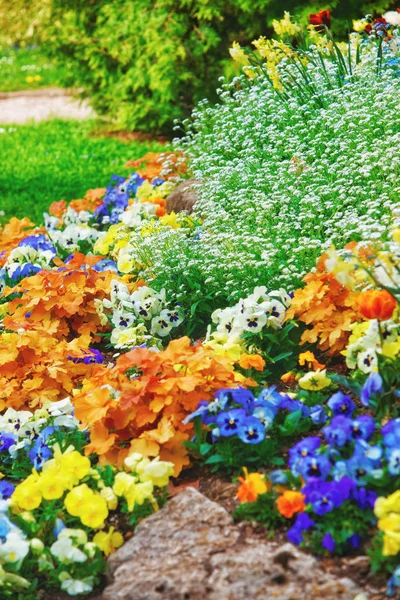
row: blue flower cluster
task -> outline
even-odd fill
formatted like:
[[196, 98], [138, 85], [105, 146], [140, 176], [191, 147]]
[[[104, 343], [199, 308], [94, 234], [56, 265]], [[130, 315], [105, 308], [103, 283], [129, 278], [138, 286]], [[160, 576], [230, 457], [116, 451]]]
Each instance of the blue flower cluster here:
[[114, 187], [111, 183], [107, 188], [102, 204], [95, 209], [94, 216], [94, 221], [101, 225], [107, 225], [114, 224], [119, 222], [119, 217], [125, 210], [127, 208], [130, 196], [128, 192], [128, 185], [126, 182], [124, 177], [113, 175], [111, 179], [117, 184]]
[[320, 404], [310, 408], [299, 400], [292, 399], [288, 395], [279, 393], [275, 387], [264, 388], [256, 399], [250, 390], [240, 387], [236, 389], [222, 389], [217, 392], [213, 401], [201, 401], [196, 410], [183, 422], [187, 423], [200, 416], [202, 424], [213, 425], [212, 434], [214, 440], [220, 437], [236, 436], [246, 444], [258, 444], [266, 438], [266, 433], [271, 427], [277, 415], [281, 411], [292, 413], [299, 411], [302, 418], [309, 418], [315, 424], [323, 424], [327, 419], [326, 410]]

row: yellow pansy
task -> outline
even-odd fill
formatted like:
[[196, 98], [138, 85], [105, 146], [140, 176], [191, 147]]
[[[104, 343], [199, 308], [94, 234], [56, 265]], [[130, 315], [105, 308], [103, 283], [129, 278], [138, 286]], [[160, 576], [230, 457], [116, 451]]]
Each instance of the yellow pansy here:
[[94, 536], [93, 541], [100, 549], [107, 557], [112, 553], [118, 548], [123, 545], [124, 539], [121, 533], [114, 530], [114, 527], [110, 527], [109, 532], [99, 532]]
[[326, 370], [318, 370], [316, 371], [312, 371], [306, 374], [298, 380], [299, 386], [303, 389], [314, 391], [318, 391], [327, 387], [331, 384], [331, 380], [326, 376]]
[[81, 508], [79, 515], [82, 523], [88, 527], [95, 529], [101, 528], [109, 513], [106, 500], [98, 494], [93, 493], [92, 497], [85, 502]]

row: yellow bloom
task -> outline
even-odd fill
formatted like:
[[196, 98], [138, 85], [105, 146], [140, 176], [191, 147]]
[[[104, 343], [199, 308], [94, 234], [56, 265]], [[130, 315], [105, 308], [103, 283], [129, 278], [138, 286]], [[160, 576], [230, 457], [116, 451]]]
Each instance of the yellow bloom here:
[[113, 492], [118, 496], [124, 496], [137, 481], [136, 477], [132, 476], [125, 472], [119, 472], [115, 477], [113, 488]]
[[174, 229], [179, 229], [181, 226], [177, 220], [177, 216], [175, 212], [171, 212], [170, 214], [165, 215], [158, 220], [162, 223], [162, 224], [170, 227]]
[[17, 486], [11, 498], [12, 505], [27, 511], [34, 510], [40, 506], [42, 499], [42, 494], [37, 485], [37, 477], [31, 474], [27, 479]]
[[64, 503], [66, 509], [71, 516], [80, 516], [83, 504], [91, 501], [94, 496], [94, 492], [85, 484], [81, 484], [70, 491], [65, 498]]
[[137, 465], [136, 470], [142, 482], [150, 481], [154, 486], [163, 487], [168, 485], [169, 479], [173, 474], [174, 470], [174, 465], [172, 462], [160, 461], [158, 457], [150, 462], [144, 461], [141, 462]]
[[234, 61], [244, 65], [249, 63], [247, 62], [249, 62], [244, 51], [238, 42], [233, 42], [232, 46], [229, 50], [230, 55]]
[[106, 500], [98, 494], [93, 493], [92, 497], [87, 501], [84, 504], [81, 508], [79, 515], [82, 523], [88, 527], [95, 529], [101, 528], [104, 524], [105, 519], [107, 518], [109, 513]]
[[331, 380], [326, 376], [326, 370], [316, 371], [312, 371], [306, 374], [298, 380], [300, 387], [307, 390], [318, 391], [327, 387], [331, 384]]
[[394, 512], [400, 512], [400, 489], [385, 498], [386, 497], [378, 497], [375, 502], [374, 509], [375, 515], [380, 519], [389, 513]]
[[353, 30], [358, 33], [363, 32], [365, 29], [367, 23], [365, 19], [361, 19], [357, 20], [353, 20]]
[[74, 451], [63, 455], [60, 461], [60, 466], [61, 472], [65, 472], [73, 478], [73, 485], [77, 484], [79, 481], [87, 475], [90, 469], [91, 465], [89, 457], [84, 456], [77, 451]]
[[114, 530], [114, 527], [110, 527], [109, 532], [99, 532], [94, 536], [93, 541], [100, 549], [107, 557], [112, 553], [118, 548], [123, 545], [124, 539], [121, 533]]
[[143, 482], [134, 484], [125, 495], [125, 498], [127, 502], [128, 510], [131, 511], [133, 510], [135, 504], [142, 505], [146, 499], [153, 499], [153, 483], [150, 481]]
[[61, 498], [64, 493], [66, 489], [63, 481], [61, 477], [56, 475], [51, 471], [42, 474], [37, 484], [37, 486], [45, 500], [52, 500]]
[[103, 487], [100, 491], [100, 496], [106, 500], [107, 504], [109, 510], [116, 510], [116, 509], [118, 505], [118, 499], [116, 495], [111, 487]]
[[287, 35], [293, 37], [303, 29], [297, 24], [291, 21], [291, 16], [289, 12], [285, 11], [284, 14], [284, 18], [279, 21], [274, 19], [272, 23], [275, 33], [280, 36]]

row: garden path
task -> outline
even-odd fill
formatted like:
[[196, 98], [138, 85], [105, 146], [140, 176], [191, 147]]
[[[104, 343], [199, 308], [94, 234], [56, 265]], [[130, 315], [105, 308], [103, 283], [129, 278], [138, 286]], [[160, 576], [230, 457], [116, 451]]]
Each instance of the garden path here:
[[39, 121], [45, 120], [54, 117], [68, 119], [84, 119], [95, 116], [95, 114], [86, 101], [81, 101], [74, 98], [65, 90], [56, 88], [49, 89], [19, 92], [0, 93], [0, 124], [22, 124], [32, 120]]

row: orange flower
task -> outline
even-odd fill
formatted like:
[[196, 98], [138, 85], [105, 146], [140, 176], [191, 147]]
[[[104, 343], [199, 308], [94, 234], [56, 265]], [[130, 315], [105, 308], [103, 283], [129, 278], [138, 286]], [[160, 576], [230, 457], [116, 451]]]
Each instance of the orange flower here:
[[308, 352], [301, 353], [300, 352], [298, 361], [300, 366], [304, 366], [306, 365], [314, 370], [320, 369], [324, 369], [325, 365], [318, 362], [314, 355], [311, 351], [306, 351]]
[[293, 372], [289, 371], [281, 376], [281, 378], [280, 378], [283, 383], [292, 383], [296, 381], [296, 374]]
[[360, 313], [367, 319], [372, 319], [387, 320], [391, 318], [396, 307], [397, 303], [395, 298], [386, 290], [368, 290], [360, 294], [358, 300]]
[[[166, 350], [159, 352], [138, 348], [119, 357], [112, 369], [100, 365], [94, 370], [93, 375], [84, 381], [81, 390], [77, 391], [73, 399], [76, 415], [89, 429], [91, 436], [86, 453], [97, 452], [102, 463], [122, 464], [125, 457], [133, 451], [149, 456], [160, 455], [161, 459], [175, 462], [175, 477], [185, 465], [189, 464], [188, 454], [183, 442], [188, 441], [193, 433], [193, 425], [182, 422], [187, 415], [194, 411], [199, 401], [211, 399], [218, 389], [240, 385], [255, 385], [252, 381], [235, 372], [231, 360], [216, 356], [213, 351], [199, 344], [192, 346], [187, 336], [170, 342]], [[138, 376], [131, 378], [132, 369]]]
[[62, 216], [65, 211], [67, 207], [67, 204], [65, 200], [60, 200], [62, 201], [54, 202], [52, 203], [49, 208], [49, 214], [58, 218]]
[[240, 357], [239, 364], [243, 369], [249, 369], [253, 368], [261, 372], [266, 364], [264, 359], [260, 355], [254, 354], [245, 354]]
[[[335, 354], [341, 351], [346, 345], [350, 336], [352, 324], [361, 318], [357, 304], [358, 292], [354, 292], [344, 287], [335, 279], [334, 275], [317, 270], [316, 272], [307, 274], [303, 280], [306, 284], [304, 288], [299, 289], [295, 292], [294, 297], [286, 315], [286, 319], [297, 319], [309, 326], [303, 333], [301, 339], [301, 344], [309, 343], [318, 345], [319, 349], [330, 354]], [[324, 268], [324, 261], [319, 261], [318, 269]]]
[[247, 469], [245, 466], [243, 469], [245, 476], [245, 478], [239, 476], [238, 480], [241, 484], [238, 489], [236, 496], [242, 503], [247, 503], [256, 501], [259, 495], [265, 493], [271, 489], [270, 485], [265, 481], [265, 477], [261, 474], [256, 472], [249, 474]]
[[278, 498], [276, 503], [279, 513], [286, 518], [291, 518], [296, 513], [305, 511], [305, 505], [304, 501], [305, 497], [301, 492], [289, 490], [285, 490], [282, 495]]

